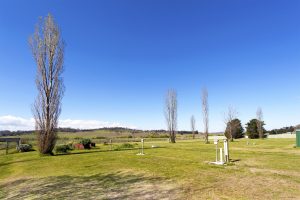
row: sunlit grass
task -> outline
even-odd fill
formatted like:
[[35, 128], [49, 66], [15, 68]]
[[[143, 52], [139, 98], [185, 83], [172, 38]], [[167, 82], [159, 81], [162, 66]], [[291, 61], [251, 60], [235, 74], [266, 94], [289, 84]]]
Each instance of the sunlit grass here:
[[[27, 195], [33, 195], [39, 196], [39, 190], [29, 187], [25, 183], [37, 184], [44, 188], [44, 192], [49, 195], [53, 194], [57, 184], [64, 183], [64, 188], [74, 192], [71, 185], [76, 185], [81, 190], [86, 190], [77, 184], [83, 184], [89, 177], [96, 186], [89, 194], [97, 196], [97, 191], [106, 195], [110, 187], [116, 190], [120, 189], [120, 194], [127, 195], [131, 192], [122, 189], [127, 180], [135, 179], [134, 184], [148, 185], [166, 185], [165, 191], [175, 189], [187, 198], [203, 199], [217, 197], [221, 198], [252, 199], [258, 195], [263, 199], [290, 198], [295, 199], [300, 196], [300, 149], [293, 148], [295, 141], [291, 139], [281, 139], [249, 140], [243, 139], [230, 143], [230, 157], [237, 161], [228, 166], [212, 166], [207, 163], [215, 160], [215, 146], [211, 144], [205, 144], [199, 140], [178, 141], [175, 145], [164, 142], [145, 142], [145, 156], [137, 156], [139, 144], [132, 150], [110, 151], [110, 145], [98, 144], [96, 149], [79, 151], [74, 151], [67, 155], [49, 156], [41, 157], [38, 152], [18, 153], [0, 156], [0, 188], [6, 192], [6, 196], [20, 195], [20, 191], [27, 187]], [[115, 179], [121, 179], [123, 186], [118, 185]], [[106, 182], [100, 181], [101, 177], [109, 178]], [[53, 185], [47, 189], [43, 185], [47, 183]], [[131, 193], [138, 197], [140, 193], [136, 191]], [[66, 193], [57, 193], [63, 198]], [[151, 148], [152, 144], [160, 148]], [[17, 180], [24, 180], [21, 185]]]

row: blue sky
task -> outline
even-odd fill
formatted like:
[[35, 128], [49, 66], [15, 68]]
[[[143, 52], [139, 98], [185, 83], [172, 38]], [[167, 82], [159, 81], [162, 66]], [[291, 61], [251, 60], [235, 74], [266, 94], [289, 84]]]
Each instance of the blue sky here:
[[178, 91], [178, 128], [190, 130], [190, 118], [192, 114], [196, 117], [197, 129], [203, 130], [201, 114], [201, 88], [206, 86], [209, 94], [210, 131], [222, 131], [225, 127], [223, 120], [223, 114], [230, 104], [235, 107], [243, 124], [255, 117], [257, 107], [262, 106], [267, 129], [300, 124], [300, 1], [263, 1], [259, 0], [219, 1], [210, 0], [204, 1], [122, 0], [100, 1], [74, 1], [69, 0], [25, 1], [7, 0], [0, 3], [0, 129], [17, 129], [21, 127], [18, 123], [28, 124], [32, 123], [31, 105], [36, 95], [36, 90], [34, 81], [36, 68], [28, 43], [28, 38], [33, 32], [39, 17], [52, 13], [61, 30], [66, 43], [64, 80], [66, 88], [61, 119], [65, 121], [65, 126], [82, 124], [98, 126], [102, 123], [134, 127], [145, 129], [166, 129], [163, 111], [165, 93], [170, 87]]

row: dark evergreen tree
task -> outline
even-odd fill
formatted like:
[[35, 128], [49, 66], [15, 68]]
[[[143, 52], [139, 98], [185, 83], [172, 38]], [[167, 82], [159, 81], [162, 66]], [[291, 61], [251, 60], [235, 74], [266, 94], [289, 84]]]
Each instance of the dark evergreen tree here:
[[[247, 125], [246, 128], [246, 133], [248, 136], [248, 137], [252, 139], [259, 138], [259, 135], [257, 125], [257, 119], [253, 119], [249, 121], [246, 125]], [[264, 134], [266, 131], [263, 126], [266, 124], [263, 121], [262, 123], [262, 127]]]
[[243, 138], [244, 136], [244, 128], [243, 128], [240, 120], [238, 119], [233, 119], [232, 121], [227, 123], [227, 125], [224, 135], [225, 133], [225, 136], [229, 139], [231, 139], [231, 135], [230, 137], [229, 132], [230, 124], [232, 128], [232, 138], [236, 139], [239, 138]]

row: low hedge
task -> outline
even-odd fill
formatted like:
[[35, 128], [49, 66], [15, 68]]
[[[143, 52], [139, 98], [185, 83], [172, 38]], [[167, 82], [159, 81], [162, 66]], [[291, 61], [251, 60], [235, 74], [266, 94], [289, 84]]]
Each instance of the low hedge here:
[[67, 145], [63, 144], [64, 145], [57, 145], [55, 151], [56, 149], [56, 153], [67, 153], [72, 150], [74, 150], [69, 146], [71, 145]]
[[20, 144], [17, 148], [18, 151], [21, 152], [28, 152], [33, 150], [32, 147], [32, 145], [30, 144]]

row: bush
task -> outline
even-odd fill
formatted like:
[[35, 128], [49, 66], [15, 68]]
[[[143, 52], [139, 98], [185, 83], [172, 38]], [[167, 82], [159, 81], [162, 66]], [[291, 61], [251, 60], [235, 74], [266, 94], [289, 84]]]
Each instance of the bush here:
[[69, 153], [67, 152], [73, 149], [69, 146], [71, 145], [67, 145], [63, 144], [65, 145], [57, 145], [56, 148], [56, 153]]
[[134, 148], [134, 145], [129, 143], [124, 143], [120, 145], [120, 148], [123, 149], [130, 149]]
[[117, 151], [124, 149], [133, 149], [134, 147], [134, 145], [129, 143], [124, 143], [120, 145], [115, 147], [114, 150]]
[[73, 146], [75, 149], [82, 150], [84, 149], [84, 146], [82, 144], [78, 143], [76, 144], [73, 145]]
[[106, 137], [100, 136], [96, 136], [98, 137], [94, 137], [93, 139], [106, 139]]
[[73, 146], [74, 146], [73, 142], [69, 142], [66, 144], [70, 147], [69, 148], [73, 150]]
[[145, 138], [169, 138], [169, 135], [167, 134], [151, 133], [147, 135], [146, 134]]
[[20, 144], [18, 148], [18, 151], [21, 152], [26, 152], [34, 150], [32, 149], [32, 145], [30, 144]]
[[92, 143], [90, 139], [83, 139], [80, 141], [80, 145], [81, 143], [83, 145], [85, 149], [90, 149], [91, 147], [91, 143]]

